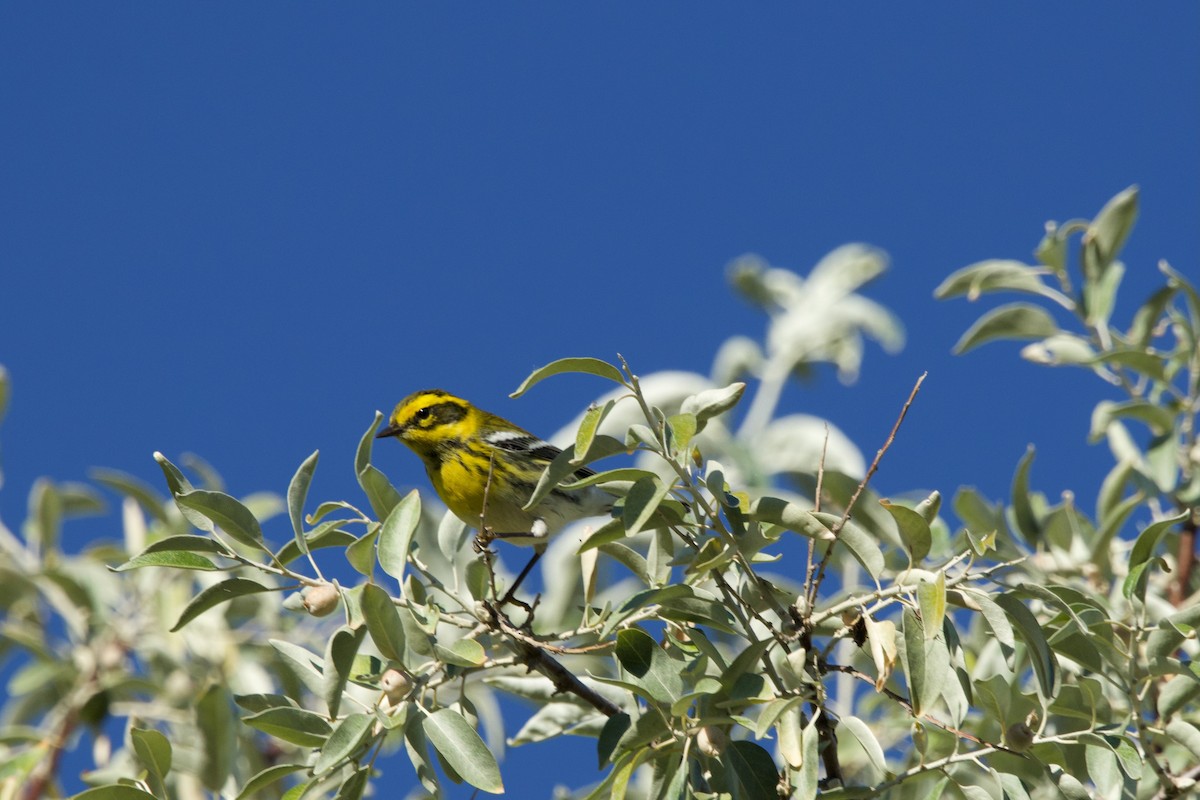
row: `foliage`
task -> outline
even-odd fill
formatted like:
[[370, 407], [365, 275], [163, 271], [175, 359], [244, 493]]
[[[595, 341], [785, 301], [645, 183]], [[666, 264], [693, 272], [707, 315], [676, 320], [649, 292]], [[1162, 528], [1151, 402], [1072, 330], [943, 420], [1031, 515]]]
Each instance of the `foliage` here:
[[[564, 455], [547, 469], [540, 493], [589, 463], [619, 500], [610, 520], [561, 532], [545, 556], [546, 589], [534, 602], [501, 604], [513, 550], [475, 552], [473, 531], [414, 492], [402, 496], [371, 459], [378, 416], [359, 442], [355, 468], [366, 502], [311, 501], [317, 454], [301, 464], [283, 499], [230, 496], [205, 464], [192, 463], [197, 482], [159, 455], [171, 500], [126, 476], [102, 472], [96, 480], [123, 495], [124, 544], [65, 555], [57, 538], [62, 518], [99, 507], [90, 488], [38, 483], [21, 540], [4, 529], [3, 654], [17, 665], [4, 711], [0, 777], [8, 797], [53, 775], [60, 749], [81, 724], [100, 730], [90, 798], [227, 796], [359, 798], [380, 775], [437, 796], [448, 781], [502, 793], [501, 752], [514, 697], [535, 708], [506, 743], [526, 746], [566, 734], [595, 738], [599, 773], [574, 798], [954, 797], [995, 798], [1182, 795], [1200, 773], [1200, 671], [1192, 668], [1200, 603], [1189, 591], [1199, 486], [1196, 414], [1200, 406], [1200, 297], [1182, 276], [1161, 264], [1167, 280], [1122, 331], [1111, 324], [1123, 267], [1117, 258], [1136, 217], [1136, 191], [1116, 196], [1093, 221], [1050, 225], [1033, 264], [985, 261], [951, 275], [937, 291], [941, 298], [1013, 291], [1034, 299], [987, 312], [958, 343], [962, 352], [994, 339], [1034, 340], [1022, 354], [1038, 364], [1084, 366], [1125, 396], [1097, 404], [1092, 435], [1107, 439], [1118, 463], [1099, 489], [1095, 516], [1031, 490], [1032, 450], [1018, 463], [1008, 506], [961, 488], [952, 503], [958, 529], [941, 512], [940, 495], [885, 500], [867, 485], [892, 438], [869, 466], [843, 434], [811, 416], [775, 414], [785, 381], [828, 361], [849, 381], [861, 364], [864, 335], [896, 348], [904, 337], [896, 319], [855, 291], [885, 268], [881, 253], [861, 246], [841, 247], [803, 278], [748, 257], [732, 266], [733, 284], [771, 317], [764, 345], [737, 336], [720, 349], [710, 378], [683, 372], [638, 377], [624, 360], [564, 359], [534, 372], [515, 394], [563, 372], [587, 373], [611, 389], [563, 433]], [[264, 528], [279, 509], [287, 513], [288, 542], [271, 545]], [[104, 753], [113, 718], [125, 721], [122, 738]], [[1070, 237], [1079, 234], [1078, 265], [1068, 264]]]

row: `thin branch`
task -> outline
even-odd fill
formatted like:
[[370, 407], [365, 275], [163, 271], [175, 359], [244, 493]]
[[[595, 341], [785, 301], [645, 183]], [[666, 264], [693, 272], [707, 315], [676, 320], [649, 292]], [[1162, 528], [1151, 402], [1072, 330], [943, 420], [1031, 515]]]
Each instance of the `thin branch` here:
[[1196, 559], [1197, 517], [1200, 512], [1194, 510], [1183, 523], [1179, 538], [1177, 554], [1177, 567], [1170, 584], [1169, 597], [1171, 603], [1178, 608], [1190, 594], [1189, 589], [1192, 574]]
[[928, 373], [925, 372], [918, 378], [901, 410], [899, 415], [882, 447], [878, 450], [866, 474], [859, 484], [848, 502], [841, 518], [832, 528], [835, 538], [829, 545], [818, 567], [816, 577], [809, 585], [807, 598], [809, 608], [812, 608], [826, 569], [837, 543], [837, 536], [848, 521], [855, 505], [877, 470], [884, 455], [894, 442], [896, 436]]
[[[819, 513], [821, 509], [826, 456], [829, 437], [829, 425], [827, 421], [824, 426], [825, 432], [820, 458], [818, 463], [817, 480], [813, 501], [814, 505], [814, 513]], [[807, 595], [807, 587], [811, 585], [815, 566], [814, 555], [815, 541], [809, 537], [807, 541], [807, 558], [805, 576], [806, 597]]]
[[485, 607], [489, 611], [490, 627], [507, 635], [509, 646], [513, 649], [521, 663], [547, 677], [554, 685], [557, 692], [574, 694], [609, 718], [621, 712], [620, 708], [585, 684], [562, 664], [547, 653], [540, 643], [533, 642], [506, 618], [495, 605], [486, 602]]
[[[954, 727], [926, 714], [917, 714], [909, 699], [885, 687], [878, 691], [902, 706], [913, 717], [923, 722], [927, 722], [957, 737], [968, 740], [976, 744], [1016, 754], [1017, 752], [1001, 745], [988, 743], [970, 733]], [[869, 675], [853, 667], [825, 662], [823, 666], [828, 670], [849, 675], [875, 687], [877, 681]]]

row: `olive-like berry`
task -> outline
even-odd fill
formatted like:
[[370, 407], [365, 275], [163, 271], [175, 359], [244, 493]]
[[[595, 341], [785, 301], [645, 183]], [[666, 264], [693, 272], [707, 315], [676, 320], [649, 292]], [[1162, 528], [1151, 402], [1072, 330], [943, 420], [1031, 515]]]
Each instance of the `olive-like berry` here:
[[412, 688], [411, 678], [403, 671], [394, 668], [390, 668], [383, 673], [380, 679], [380, 686], [390, 703], [395, 704], [404, 699]]
[[716, 758], [722, 755], [728, 745], [728, 735], [717, 726], [708, 725], [701, 728], [696, 736], [696, 744], [701, 753], [712, 758]]
[[302, 594], [302, 600], [304, 607], [309, 614], [316, 617], [323, 617], [329, 615], [337, 608], [340, 598], [336, 587], [330, 584], [322, 584], [317, 586], [308, 587]]
[[1018, 753], [1022, 753], [1029, 749], [1033, 742], [1034, 738], [1034, 732], [1026, 722], [1019, 722], [1011, 725], [1007, 728], [1005, 735], [1005, 743], [1008, 748]]

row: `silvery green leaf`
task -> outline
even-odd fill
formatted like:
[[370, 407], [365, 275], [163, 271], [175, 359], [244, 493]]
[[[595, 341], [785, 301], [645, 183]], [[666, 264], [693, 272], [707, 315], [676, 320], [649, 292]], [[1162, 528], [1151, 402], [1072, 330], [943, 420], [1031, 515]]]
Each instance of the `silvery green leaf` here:
[[1013, 303], [993, 309], [978, 319], [963, 335], [953, 349], [953, 353], [961, 355], [987, 342], [999, 339], [1042, 339], [1058, 333], [1059, 329], [1051, 316], [1042, 308], [1025, 303]]
[[694, 415], [698, 422], [703, 422], [714, 416], [724, 413], [734, 407], [740, 400], [744, 393], [746, 386], [745, 382], [736, 382], [722, 388], [707, 390], [686, 398], [681, 405], [681, 413], [689, 413]]
[[625, 384], [625, 378], [618, 368], [602, 360], [590, 357], [562, 358], [536, 370], [528, 376], [516, 390], [509, 396], [513, 398], [519, 397], [535, 385], [549, 377], [560, 374], [569, 373], [581, 373], [594, 375], [621, 384]]
[[1097, 353], [1087, 340], [1074, 334], [1061, 332], [1042, 340], [1026, 345], [1020, 352], [1022, 358], [1030, 362], [1050, 366], [1080, 365], [1093, 363]]
[[1042, 277], [1051, 273], [1048, 269], [1028, 265], [1017, 261], [1001, 259], [991, 259], [972, 264], [951, 274], [935, 289], [934, 296], [940, 300], [961, 296], [973, 301], [984, 293], [1002, 291], [1014, 291], [1048, 295], [1048, 289]]
[[1139, 188], [1135, 185], [1122, 191], [1109, 200], [1092, 221], [1085, 235], [1085, 242], [1093, 240], [1101, 257], [1105, 262], [1112, 261], [1118, 255], [1134, 226], [1138, 213]]

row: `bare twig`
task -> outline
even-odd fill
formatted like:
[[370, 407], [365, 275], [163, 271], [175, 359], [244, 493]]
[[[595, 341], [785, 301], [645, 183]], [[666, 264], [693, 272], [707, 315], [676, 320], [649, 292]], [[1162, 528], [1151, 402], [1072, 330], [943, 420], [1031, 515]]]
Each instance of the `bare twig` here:
[[1189, 588], [1196, 557], [1197, 517], [1200, 511], [1194, 510], [1183, 523], [1179, 538], [1177, 554], [1177, 567], [1170, 586], [1169, 597], [1172, 604], [1179, 607], [1190, 594]]
[[[923, 722], [927, 722], [949, 733], [977, 744], [1017, 754], [1017, 752], [1001, 745], [988, 743], [970, 733], [954, 727], [926, 714], [916, 714], [911, 702], [907, 698], [885, 687], [878, 691], [896, 702], [917, 719]], [[853, 667], [825, 662], [824, 666], [827, 670], [846, 674], [874, 686], [877, 681], [869, 675]]]
[[[829, 437], [829, 425], [826, 421], [821, 455], [818, 464], [817, 479], [813, 501], [815, 513], [819, 513], [821, 509], [826, 456]], [[814, 558], [815, 541], [810, 538], [807, 542], [807, 561], [805, 575], [805, 587], [809, 585], [812, 580], [815, 565]]]
[[548, 654], [541, 643], [530, 638], [510, 622], [497, 606], [487, 602], [486, 607], [489, 613], [489, 627], [505, 634], [508, 638], [508, 644], [513, 649], [521, 663], [547, 677], [559, 692], [574, 694], [610, 718], [621, 712], [620, 708], [585, 684], [561, 663]]
[[809, 582], [807, 598], [809, 608], [812, 607], [829, 561], [837, 543], [837, 536], [848, 521], [855, 505], [877, 470], [884, 455], [894, 442], [896, 436], [928, 372], [918, 378], [901, 410], [899, 415], [882, 447], [878, 450], [866, 474], [859, 484], [848, 502], [841, 518], [834, 526], [832, 531], [835, 537], [830, 543], [819, 565], [815, 579]]

